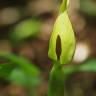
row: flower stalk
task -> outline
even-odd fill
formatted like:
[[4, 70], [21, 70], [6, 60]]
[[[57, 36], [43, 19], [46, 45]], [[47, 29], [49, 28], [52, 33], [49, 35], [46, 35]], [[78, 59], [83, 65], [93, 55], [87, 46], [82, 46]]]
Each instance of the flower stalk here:
[[50, 83], [48, 92], [48, 96], [64, 96], [64, 74], [62, 66], [58, 65], [58, 67], [55, 63], [54, 66], [51, 71], [50, 76]]

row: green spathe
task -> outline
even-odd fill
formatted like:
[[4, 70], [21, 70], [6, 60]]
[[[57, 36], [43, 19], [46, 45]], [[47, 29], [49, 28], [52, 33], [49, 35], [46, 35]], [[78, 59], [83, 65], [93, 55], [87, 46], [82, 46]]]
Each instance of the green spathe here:
[[[69, 63], [69, 62], [72, 58], [74, 53], [75, 47], [75, 38], [71, 23], [68, 16], [67, 11], [66, 9], [66, 11], [60, 14], [57, 19], [54, 26], [52, 34], [50, 39], [49, 50], [48, 54], [50, 58], [54, 60], [55, 61], [59, 61], [61, 65], [62, 64], [66, 64]], [[60, 37], [61, 43], [61, 52], [60, 59], [58, 60], [56, 52], [56, 43], [58, 35]]]

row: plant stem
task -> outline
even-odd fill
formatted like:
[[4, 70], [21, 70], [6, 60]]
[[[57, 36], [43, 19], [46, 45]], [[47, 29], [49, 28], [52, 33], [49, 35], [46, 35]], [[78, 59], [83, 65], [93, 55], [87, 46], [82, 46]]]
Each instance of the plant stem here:
[[63, 0], [60, 7], [60, 13], [59, 11], [60, 14], [64, 12], [67, 8], [69, 1], [70, 0]]
[[50, 77], [49, 85], [48, 96], [64, 96], [64, 74], [63, 67], [58, 64], [59, 65], [55, 64], [54, 65], [51, 72]]

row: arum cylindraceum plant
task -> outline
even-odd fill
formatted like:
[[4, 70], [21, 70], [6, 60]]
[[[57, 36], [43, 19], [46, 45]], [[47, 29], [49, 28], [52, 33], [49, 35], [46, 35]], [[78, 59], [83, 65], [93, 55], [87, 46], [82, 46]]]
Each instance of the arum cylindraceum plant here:
[[[75, 49], [75, 37], [72, 27], [70, 20], [68, 16], [68, 12], [67, 11], [69, 3], [69, 0], [63, 0], [62, 5], [61, 3], [60, 9], [59, 16], [58, 16], [56, 21], [54, 25], [53, 31], [50, 39], [49, 48], [48, 56], [53, 60], [53, 67], [50, 74], [50, 78], [48, 92], [48, 96], [64, 96], [64, 81], [65, 79], [64, 74], [64, 70], [62, 65], [64, 64], [68, 64], [72, 59]], [[58, 45], [60, 46], [57, 46]]]

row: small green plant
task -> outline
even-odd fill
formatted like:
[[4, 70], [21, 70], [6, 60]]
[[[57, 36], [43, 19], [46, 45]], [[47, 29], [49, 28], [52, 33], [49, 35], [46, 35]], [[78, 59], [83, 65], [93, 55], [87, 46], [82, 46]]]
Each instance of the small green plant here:
[[[50, 79], [50, 81], [48, 93], [48, 96], [64, 96], [64, 81], [65, 77], [64, 74], [65, 76], [63, 69], [62, 64], [66, 64], [70, 62], [72, 59], [74, 53], [75, 47], [75, 38], [71, 23], [70, 22], [68, 15], [67, 8], [69, 4], [69, 0], [63, 0], [62, 4], [61, 4], [59, 16], [58, 16], [56, 21], [54, 25], [53, 31], [51, 37], [49, 46], [49, 50], [48, 54], [51, 59], [53, 60], [53, 65], [54, 63], [50, 76], [51, 74]], [[58, 46], [59, 44], [59, 48]]]
[[20, 43], [27, 39], [31, 37], [32, 38], [36, 37], [37, 36], [39, 32], [41, 27], [41, 23], [40, 20], [39, 20], [35, 18], [30, 18], [32, 19], [24, 20], [20, 22], [14, 26], [13, 30], [10, 31], [12, 31], [10, 35], [9, 33], [9, 41], [10, 39], [12, 43]]

